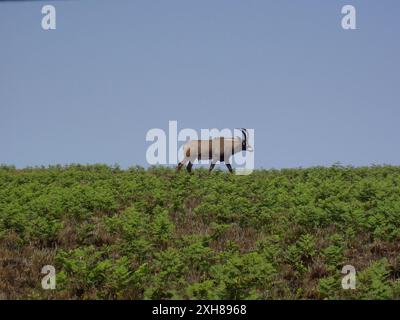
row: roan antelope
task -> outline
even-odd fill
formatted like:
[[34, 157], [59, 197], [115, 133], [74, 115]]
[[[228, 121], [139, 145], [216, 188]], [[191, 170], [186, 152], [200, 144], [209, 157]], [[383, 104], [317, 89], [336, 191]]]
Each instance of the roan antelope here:
[[208, 171], [212, 171], [217, 161], [224, 162], [230, 173], [234, 173], [229, 162], [230, 157], [234, 154], [241, 151], [248, 151], [252, 153], [253, 149], [248, 142], [248, 133], [246, 129], [240, 128], [244, 138], [237, 137], [227, 138], [222, 137], [206, 140], [190, 140], [183, 146], [184, 158], [177, 166], [178, 171], [185, 165], [187, 164], [187, 171], [191, 172], [194, 160], [212, 160]]

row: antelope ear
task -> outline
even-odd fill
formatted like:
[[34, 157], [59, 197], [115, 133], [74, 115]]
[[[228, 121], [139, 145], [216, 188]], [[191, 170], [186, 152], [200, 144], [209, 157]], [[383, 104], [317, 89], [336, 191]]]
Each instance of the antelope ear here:
[[252, 147], [249, 145], [248, 147], [247, 145], [246, 151], [253, 152], [254, 151]]

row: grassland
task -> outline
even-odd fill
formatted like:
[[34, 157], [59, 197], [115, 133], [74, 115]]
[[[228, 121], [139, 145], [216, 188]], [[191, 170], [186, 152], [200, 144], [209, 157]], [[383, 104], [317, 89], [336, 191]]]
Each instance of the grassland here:
[[[209, 174], [206, 170], [198, 169], [191, 174], [166, 168], [132, 168], [128, 170], [102, 165], [83, 166], [74, 165], [65, 167], [31, 168], [17, 170], [9, 166], [0, 166], [0, 299], [298, 299], [400, 299], [400, 167], [384, 166], [354, 168], [341, 166], [278, 170], [259, 170], [248, 176], [237, 176], [218, 171]], [[55, 266], [57, 274], [57, 290], [42, 290], [40, 269], [47, 264]], [[341, 268], [349, 263], [357, 269], [356, 290], [343, 290], [341, 286]]]

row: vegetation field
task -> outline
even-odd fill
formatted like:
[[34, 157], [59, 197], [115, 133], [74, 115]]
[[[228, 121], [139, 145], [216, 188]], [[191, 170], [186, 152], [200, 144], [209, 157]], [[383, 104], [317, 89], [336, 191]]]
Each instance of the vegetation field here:
[[[218, 170], [210, 174], [205, 169], [197, 169], [191, 174], [167, 168], [132, 168], [127, 170], [103, 165], [72, 166], [18, 169], [7, 166], [0, 167], [0, 299], [298, 299], [400, 299], [400, 167], [380, 166], [354, 168], [340, 166], [277, 170], [259, 170], [248, 176], [235, 176]], [[53, 265], [56, 270], [56, 290], [44, 290], [41, 285], [43, 265]], [[356, 289], [344, 290], [341, 286], [343, 265], [353, 265], [356, 270]]]

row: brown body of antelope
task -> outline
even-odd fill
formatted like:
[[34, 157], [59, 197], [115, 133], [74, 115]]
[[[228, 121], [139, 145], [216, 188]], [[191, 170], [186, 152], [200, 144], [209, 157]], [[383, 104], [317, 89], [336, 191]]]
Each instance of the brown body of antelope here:
[[195, 160], [211, 160], [209, 171], [212, 171], [217, 161], [224, 162], [230, 173], [234, 173], [229, 161], [230, 157], [234, 154], [241, 151], [253, 151], [252, 147], [248, 143], [247, 135], [248, 133], [245, 128], [241, 129], [243, 136], [243, 138], [238, 137], [228, 138], [223, 137], [206, 140], [190, 140], [183, 146], [184, 158], [177, 166], [178, 171], [187, 164], [187, 171], [191, 172], [193, 164]]

